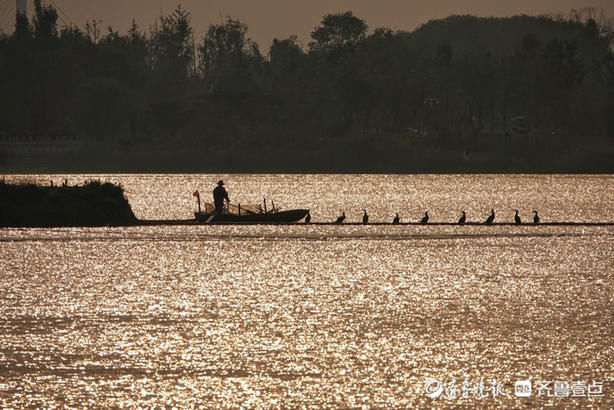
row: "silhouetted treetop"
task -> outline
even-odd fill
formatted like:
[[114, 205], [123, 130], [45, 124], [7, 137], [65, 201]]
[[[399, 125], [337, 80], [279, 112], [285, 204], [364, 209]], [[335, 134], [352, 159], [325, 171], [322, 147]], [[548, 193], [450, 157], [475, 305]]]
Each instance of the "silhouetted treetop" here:
[[192, 29], [190, 23], [190, 13], [182, 8], [179, 4], [175, 11], [166, 17], [161, 17], [158, 26], [154, 27], [151, 40], [153, 51], [153, 64], [156, 69], [162, 71], [167, 71], [173, 79], [186, 79], [192, 65], [193, 57]]
[[46, 40], [57, 38], [58, 32], [57, 24], [58, 14], [54, 7], [50, 5], [41, 4], [41, 0], [34, 0], [34, 13], [33, 20], [34, 32], [37, 39]]
[[332, 48], [349, 45], [353, 45], [364, 39], [367, 31], [367, 25], [365, 21], [353, 15], [352, 11], [348, 11], [343, 13], [329, 14], [325, 16], [319, 26], [317, 26], [311, 34], [313, 41], [309, 43], [310, 49], [317, 50]]
[[203, 40], [200, 50], [201, 68], [205, 75], [212, 73], [231, 63], [238, 63], [246, 57], [260, 55], [257, 44], [252, 41], [246, 36], [248, 29], [247, 25], [238, 20], [228, 17], [223, 24], [214, 24], [210, 26]]
[[609, 42], [609, 38], [600, 36], [595, 37], [594, 21], [590, 20], [586, 23], [564, 20], [555, 20], [546, 16], [535, 17], [525, 15], [501, 18], [495, 17], [484, 18], [473, 16], [465, 15], [461, 16], [451, 16], [444, 19], [432, 20], [421, 26], [406, 37], [409, 46], [432, 53], [440, 44], [447, 43], [451, 46], [456, 56], [467, 55], [483, 55], [489, 52], [493, 55], [508, 55], [516, 50], [524, 37], [529, 36], [522, 41], [524, 47], [535, 48], [553, 39], [566, 40], [575, 42], [582, 50], [580, 57], [582, 58], [603, 49]]

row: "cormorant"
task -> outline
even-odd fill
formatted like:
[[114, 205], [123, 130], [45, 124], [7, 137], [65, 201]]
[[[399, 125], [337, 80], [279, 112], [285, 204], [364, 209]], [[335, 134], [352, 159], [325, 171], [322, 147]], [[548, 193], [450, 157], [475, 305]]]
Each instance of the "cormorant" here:
[[492, 224], [495, 218], [495, 214], [494, 209], [491, 209], [491, 213], [484, 223], [487, 224]]
[[342, 212], [342, 215], [338, 217], [335, 223], [338, 224], [344, 223], [342, 222], [344, 221], [346, 217], [344, 212]]
[[427, 224], [429, 219], [428, 211], [425, 211], [424, 217], [421, 219], [420, 223], [423, 224]]
[[363, 224], [367, 224], [369, 219], [369, 217], [366, 211], [366, 210], [363, 209], [363, 213], [364, 212], [362, 220]]
[[400, 218], [397, 212], [396, 215], [394, 218], [392, 223], [395, 224], [399, 224], [400, 220]]
[[305, 224], [309, 224], [311, 220], [311, 217], [309, 211], [305, 217], [305, 221], [304, 219]]
[[538, 212], [536, 211], [532, 211], [534, 212], [534, 216], [533, 220], [534, 224], [538, 224], [540, 223], [540, 219], [538, 215]]
[[513, 210], [515, 211], [514, 220], [516, 225], [520, 225], [521, 223], [521, 219], [518, 214], [518, 210]]
[[466, 221], [466, 215], [465, 211], [462, 211], [462, 214], [458, 221], [459, 226], [460, 225], [464, 225]]

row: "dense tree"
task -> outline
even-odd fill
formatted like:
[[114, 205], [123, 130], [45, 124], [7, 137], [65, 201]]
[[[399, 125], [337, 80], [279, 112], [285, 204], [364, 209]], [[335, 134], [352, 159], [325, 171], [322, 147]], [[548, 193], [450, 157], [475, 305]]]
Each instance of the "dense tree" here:
[[49, 41], [57, 38], [58, 34], [58, 29], [57, 25], [58, 15], [57, 11], [50, 5], [43, 5], [40, 0], [34, 0], [34, 8], [35, 12], [33, 18], [33, 22], [35, 37], [42, 42]]
[[311, 34], [313, 41], [309, 44], [311, 49], [316, 50], [328, 49], [355, 45], [364, 39], [367, 31], [367, 24], [361, 19], [353, 15], [351, 11], [341, 13], [325, 15], [319, 27], [318, 25]]
[[228, 17], [225, 23], [217, 25], [211, 25], [203, 39], [203, 43], [200, 48], [201, 58], [201, 67], [205, 75], [211, 75], [232, 66], [241, 66], [252, 57], [256, 57], [260, 55], [257, 45], [246, 36], [248, 29], [247, 25], [239, 21]]
[[152, 60], [153, 68], [158, 71], [163, 75], [177, 81], [186, 79], [191, 71], [193, 66], [193, 34], [190, 22], [190, 13], [182, 8], [179, 4], [175, 11], [166, 17], [161, 17], [158, 25], [154, 27], [151, 38], [152, 56]]
[[[287, 164], [288, 168], [325, 169], [335, 162], [353, 168], [408, 170], [428, 163], [428, 158], [457, 158], [457, 151], [482, 150], [495, 158], [517, 157], [521, 163], [538, 163], [541, 155], [555, 155], [557, 150], [592, 144], [602, 150], [600, 137], [614, 138], [614, 58], [609, 45], [613, 39], [595, 13], [577, 12], [571, 19], [519, 16], [504, 19], [457, 16], [430, 22], [410, 33], [378, 28], [368, 34], [366, 22], [348, 12], [326, 15], [311, 33], [311, 41], [304, 50], [295, 36], [273, 40], [265, 57], [249, 37], [247, 24], [229, 17], [221, 23], [211, 25], [201, 41], [194, 41], [189, 12], [180, 7], [161, 19], [148, 33], [141, 32], [135, 22], [125, 35], [110, 28], [103, 32], [99, 21], [91, 20], [83, 30], [73, 26], [58, 28], [58, 14], [52, 7], [37, 1], [31, 22], [23, 15], [17, 16], [14, 34], [0, 37], [0, 133], [11, 135], [75, 134], [102, 149], [155, 150], [205, 156], [213, 163], [231, 167], [237, 164]], [[509, 147], [531, 144], [531, 150], [509, 150]], [[521, 143], [509, 144], [511, 138], [519, 139]]]

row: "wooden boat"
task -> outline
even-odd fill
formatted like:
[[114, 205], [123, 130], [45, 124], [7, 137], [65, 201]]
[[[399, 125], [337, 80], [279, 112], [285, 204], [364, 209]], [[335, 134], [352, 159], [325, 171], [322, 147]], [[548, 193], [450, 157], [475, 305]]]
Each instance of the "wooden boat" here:
[[267, 211], [262, 209], [260, 205], [236, 205], [229, 204], [219, 213], [216, 212], [214, 206], [206, 202], [204, 211], [198, 211], [194, 213], [197, 222], [201, 223], [224, 224], [264, 224], [287, 223], [297, 222], [304, 218], [308, 213], [309, 209], [298, 209], [284, 210], [274, 209]]

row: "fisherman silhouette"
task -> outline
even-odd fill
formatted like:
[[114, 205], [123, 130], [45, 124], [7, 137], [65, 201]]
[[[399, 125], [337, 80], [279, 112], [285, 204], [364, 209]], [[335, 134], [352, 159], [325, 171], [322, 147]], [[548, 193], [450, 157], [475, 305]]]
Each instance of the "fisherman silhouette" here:
[[224, 187], [224, 183], [223, 180], [220, 180], [217, 187], [213, 190], [213, 194], [215, 209], [215, 213], [221, 213], [223, 209], [224, 200], [230, 202], [227, 191]]

